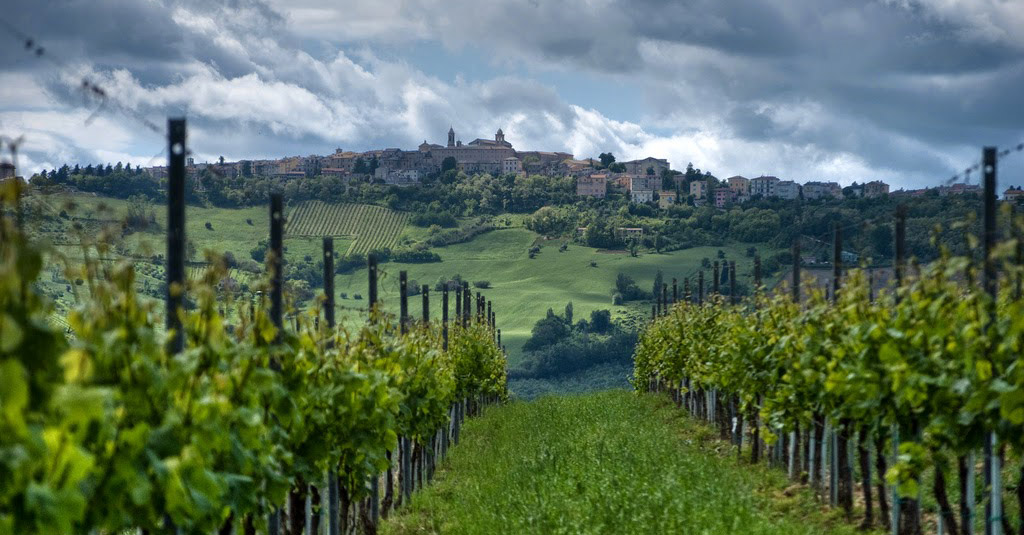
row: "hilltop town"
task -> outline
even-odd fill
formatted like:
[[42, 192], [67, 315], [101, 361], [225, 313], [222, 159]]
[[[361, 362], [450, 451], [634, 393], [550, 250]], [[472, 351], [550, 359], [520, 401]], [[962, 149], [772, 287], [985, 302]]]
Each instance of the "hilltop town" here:
[[[187, 173], [192, 179], [208, 174], [230, 179], [263, 178], [285, 181], [302, 178], [328, 177], [350, 182], [367, 181], [398, 187], [416, 186], [441, 173], [455, 171], [468, 175], [569, 177], [574, 180], [576, 197], [603, 199], [610, 193], [624, 194], [632, 203], [650, 203], [664, 209], [680, 202], [700, 207], [706, 205], [722, 209], [754, 199], [808, 200], [855, 197], [875, 198], [887, 195], [917, 197], [933, 191], [942, 196], [979, 192], [979, 186], [961, 183], [930, 188], [890, 191], [890, 186], [881, 180], [872, 180], [843, 187], [837, 182], [811, 180], [801, 183], [771, 175], [762, 175], [750, 178], [738, 175], [720, 179], [708, 172], [695, 171], [690, 163], [685, 170], [673, 169], [668, 159], [652, 157], [620, 162], [610, 153], [603, 153], [597, 158], [578, 159], [571, 153], [556, 151], [523, 151], [515, 149], [500, 127], [492, 139], [478, 138], [464, 144], [450, 126], [445, 145], [424, 141], [414, 150], [387, 148], [359, 152], [336, 149], [333, 154], [230, 161], [221, 158], [213, 163], [196, 163], [192, 157], [187, 158]], [[132, 168], [118, 165], [61, 167], [32, 177], [66, 182], [70, 175], [103, 176], [126, 170], [128, 175], [145, 173], [158, 180], [167, 178], [167, 167]], [[1024, 200], [1024, 190], [1011, 185], [1003, 193], [1004, 201]], [[13, 166], [5, 161], [0, 167], [0, 179], [16, 176]], [[196, 187], [202, 189], [202, 181], [196, 181]]]

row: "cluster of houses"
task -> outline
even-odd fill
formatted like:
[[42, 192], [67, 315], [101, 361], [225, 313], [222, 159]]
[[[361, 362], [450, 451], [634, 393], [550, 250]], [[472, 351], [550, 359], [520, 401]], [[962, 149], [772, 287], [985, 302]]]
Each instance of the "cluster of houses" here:
[[[502, 130], [498, 129], [493, 139], [478, 139], [464, 144], [456, 135], [454, 129], [449, 128], [446, 145], [428, 143], [425, 139], [414, 151], [390, 148], [360, 152], [346, 151], [340, 148], [330, 155], [295, 156], [272, 160], [241, 160], [236, 162], [196, 163], [189, 158], [186, 168], [190, 174], [198, 174], [207, 168], [223, 177], [258, 176], [284, 179], [320, 175], [344, 178], [370, 175], [388, 184], [403, 186], [418, 184], [426, 175], [443, 170], [446, 161], [454, 163], [453, 168], [469, 173], [512, 174], [546, 174], [575, 175], [584, 164], [576, 160], [570, 152], [518, 151], [506, 139]], [[147, 170], [156, 177], [166, 176], [167, 167], [152, 167]]]
[[[611, 187], [628, 193], [631, 200], [638, 203], [656, 202], [663, 209], [691, 197], [696, 205], [712, 204], [719, 209], [754, 198], [805, 199], [842, 198], [845, 190], [836, 182], [809, 181], [803, 184], [773, 176], [746, 177], [734, 176], [721, 181], [710, 179], [687, 180], [686, 176], [672, 170], [668, 160], [650, 157], [611, 165], [617, 172], [595, 164], [593, 159], [577, 160], [570, 152], [516, 151], [499, 127], [493, 139], [476, 139], [464, 144], [450, 127], [445, 145], [422, 142], [415, 151], [395, 148], [356, 152], [339, 149], [327, 156], [300, 156], [263, 160], [241, 160], [236, 162], [196, 163], [188, 157], [186, 168], [189, 175], [196, 175], [208, 169], [219, 175], [228, 177], [253, 176], [285, 179], [321, 175], [346, 178], [371, 175], [387, 184], [403, 186], [418, 184], [426, 175], [440, 171], [446, 166], [469, 173], [570, 176], [577, 179], [577, 195], [581, 197], [604, 198]], [[893, 195], [918, 196], [937, 189], [940, 196], [980, 191], [978, 185], [957, 184], [936, 188], [893, 191]], [[890, 194], [890, 185], [878, 180], [847, 187], [847, 192], [861, 197], [876, 197]], [[1024, 198], [1024, 190], [1012, 186], [1004, 192], [1004, 199], [1014, 201]], [[166, 177], [167, 167], [150, 167], [147, 171], [159, 178]], [[13, 167], [0, 169], [3, 175], [13, 175]]]
[[[837, 182], [808, 182], [802, 185], [793, 181], [783, 180], [773, 176], [762, 176], [750, 179], [742, 176], [733, 176], [721, 182], [702, 178], [686, 182], [685, 175], [672, 175], [670, 180], [662, 179], [661, 170], [669, 169], [667, 161], [650, 158], [639, 161], [643, 170], [631, 169], [624, 173], [593, 173], [577, 178], [577, 195], [603, 198], [610, 186], [628, 192], [632, 201], [637, 203], [656, 202], [662, 209], [681, 201], [685, 190], [697, 206], [711, 203], [720, 209], [735, 203], [740, 203], [755, 197], [789, 199], [839, 198], [843, 196], [843, 188]], [[880, 181], [874, 181], [852, 186], [855, 196], [874, 197], [889, 194], [889, 185]], [[664, 186], [670, 181], [669, 189]]]

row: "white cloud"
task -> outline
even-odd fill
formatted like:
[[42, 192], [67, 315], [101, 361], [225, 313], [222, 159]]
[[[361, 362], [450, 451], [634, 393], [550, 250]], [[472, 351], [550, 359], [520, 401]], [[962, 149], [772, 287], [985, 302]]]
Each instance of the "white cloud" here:
[[[1023, 133], [1010, 110], [1002, 114], [1003, 93], [1024, 79], [1024, 62], [1013, 63], [999, 46], [1019, 45], [1024, 34], [1024, 10], [1009, 9], [1020, 0], [887, 0], [856, 7], [830, 0], [804, 1], [748, 8], [729, 0], [698, 0], [685, 4], [655, 0], [571, 0], [559, 1], [395, 0], [337, 3], [315, 0], [273, 1], [283, 19], [259, 2], [213, 4], [152, 0], [146, 12], [164, 11], [177, 24], [166, 47], [143, 52], [130, 46], [61, 73], [65, 86], [50, 84], [51, 75], [14, 71], [0, 73], [0, 128], [19, 129], [37, 140], [28, 155], [37, 167], [83, 158], [148, 161], [163, 143], [111, 104], [100, 119], [85, 127], [84, 120], [92, 112], [73, 90], [83, 74], [99, 80], [117, 101], [162, 125], [165, 115], [188, 114], [192, 148], [199, 159], [265, 157], [390, 146], [411, 148], [424, 139], [441, 143], [450, 123], [464, 140], [491, 136], [499, 126], [519, 149], [568, 150], [583, 158], [611, 150], [621, 159], [649, 156], [669, 158], [678, 169], [689, 162], [720, 175], [769, 173], [799, 179], [860, 180], [882, 178], [909, 185], [929, 184], [937, 171], [963, 167], [980, 135], [1015, 138]], [[440, 79], [425, 66], [407, 64], [401, 52], [428, 39], [456, 49], [472, 49], [499, 74], [478, 79]], [[578, 105], [583, 85], [545, 85], [527, 73], [539, 70], [588, 73], [588, 80], [624, 88], [645, 112], [622, 122], [608, 118], [615, 111]], [[934, 25], [936, 20], [961, 32], [953, 42]], [[137, 34], [129, 43], [147, 43]]]

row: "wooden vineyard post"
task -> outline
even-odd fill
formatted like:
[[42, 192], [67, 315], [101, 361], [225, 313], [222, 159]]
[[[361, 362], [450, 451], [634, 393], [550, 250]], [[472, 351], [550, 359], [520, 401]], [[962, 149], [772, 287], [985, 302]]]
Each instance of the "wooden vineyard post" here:
[[[186, 346], [182, 320], [186, 289], [185, 268], [186, 231], [185, 224], [185, 158], [187, 151], [187, 136], [186, 119], [168, 119], [168, 151], [169, 157], [167, 253], [166, 279], [165, 324], [168, 332], [174, 332], [166, 351], [172, 355], [182, 352]], [[22, 216], [20, 195], [16, 189], [15, 200], [17, 204], [17, 228], [22, 229]], [[166, 516], [165, 521], [170, 532], [176, 531]], [[14, 179], [15, 187], [20, 187], [18, 179]]]
[[689, 276], [688, 278], [684, 278], [684, 288], [683, 297], [684, 301], [688, 303], [691, 301], [690, 282]]
[[[848, 519], [852, 517], [853, 509], [853, 478], [849, 448], [851, 423], [847, 420], [838, 421], [837, 440], [835, 451], [838, 462], [838, 502], [843, 509]], [[842, 268], [842, 229], [837, 222], [834, 235], [833, 282], [832, 301], [837, 304], [841, 286]]]
[[[755, 405], [751, 411], [751, 419], [752, 435], [751, 442], [752, 446], [751, 457], [751, 462], [756, 465], [760, 460], [761, 443], [759, 430], [760, 426], [759, 416], [760, 394], [757, 394]], [[759, 254], [754, 256], [754, 306], [757, 306], [761, 290], [761, 263]]]
[[[274, 343], [280, 343], [283, 337], [283, 228], [284, 224], [283, 199], [281, 193], [273, 193], [270, 197], [270, 243], [269, 258], [271, 307], [270, 312], [271, 320], [277, 331]], [[279, 535], [281, 531], [281, 509], [274, 506], [268, 520], [268, 535]], [[269, 366], [276, 371], [280, 371], [280, 364], [275, 358], [271, 358]], [[289, 500], [293, 497], [290, 492]]]
[[[335, 297], [334, 274], [334, 259], [333, 238], [326, 236], [323, 240], [323, 249], [324, 263], [323, 280], [325, 295], [324, 316], [328, 334], [327, 347], [332, 348], [335, 323]], [[327, 515], [328, 519], [328, 535], [340, 535], [341, 529], [339, 525], [340, 515], [339, 505], [340, 493], [337, 468], [332, 466], [327, 475], [328, 497]], [[317, 525], [318, 521], [314, 519], [313, 526]]]
[[673, 277], [672, 282], [672, 303], [673, 305], [679, 301], [678, 288], [677, 279]]
[[[378, 265], [376, 256], [372, 253], [367, 256], [368, 268], [368, 275], [369, 287], [368, 291], [370, 315], [370, 320], [375, 322], [376, 318], [378, 299]], [[371, 487], [369, 501], [369, 519], [372, 527], [375, 531], [377, 525], [380, 511], [379, 506], [379, 474], [374, 474], [371, 478], [370, 485]]]
[[471, 317], [470, 307], [472, 298], [468, 282], [463, 282], [463, 315], [462, 322], [464, 328], [468, 328], [472, 315]]
[[399, 275], [400, 305], [400, 331], [404, 336], [408, 331], [409, 316], [408, 313], [408, 280], [407, 271], [402, 270]]
[[729, 264], [730, 295], [730, 300], [733, 305], [738, 304], [738, 297], [736, 294], [736, 270], [735, 261], [730, 261]]
[[270, 313], [272, 322], [278, 330], [277, 341], [281, 340], [283, 325], [283, 270], [284, 266], [283, 251], [283, 229], [284, 223], [283, 198], [281, 194], [275, 193], [270, 196], [270, 258], [269, 262], [270, 274], [271, 309]]
[[422, 305], [422, 321], [425, 327], [429, 324], [430, 320], [430, 316], [429, 293], [430, 289], [428, 285], [421, 285]]
[[[998, 272], [992, 255], [996, 245], [996, 181], [997, 149], [993, 147], [984, 147], [983, 153], [984, 196], [983, 235], [984, 250], [983, 279], [984, 290], [989, 298], [988, 308], [989, 316], [985, 328], [990, 339], [985, 348], [986, 359], [996, 344], [991, 340], [995, 326]], [[996, 435], [991, 431], [985, 438], [984, 452], [985, 458], [985, 469], [984, 480], [989, 496], [985, 503], [986, 525], [986, 535], [1002, 535], [1002, 504], [1001, 457], [996, 450]]]
[[166, 329], [174, 334], [170, 342], [169, 353], [174, 354], [183, 351], [185, 339], [180, 315], [184, 304], [185, 280], [185, 174], [186, 136], [186, 119], [169, 119], [168, 124], [169, 159], [168, 172], [168, 210], [166, 288]]
[[801, 277], [800, 270], [801, 265], [799, 239], [797, 239], [792, 246], [792, 258], [793, 262], [792, 273], [792, 298], [794, 303], [798, 305], [801, 300], [800, 281]]
[[700, 270], [698, 277], [698, 285], [697, 304], [702, 306], [704, 298], [704, 272]]
[[662, 315], [666, 315], [668, 311], [668, 287], [667, 283], [662, 283]]
[[720, 271], [719, 262], [715, 261], [713, 264], [713, 270], [712, 293], [713, 296], [718, 296], [720, 292]]
[[449, 332], [448, 328], [449, 314], [449, 290], [448, 285], [446, 282], [442, 291], [442, 332], [443, 350], [448, 351], [448, 344]]
[[[901, 290], [904, 282], [905, 274], [905, 229], [906, 209], [905, 205], [899, 205], [896, 212], [894, 273], [896, 281], [895, 299], [898, 303], [901, 299]], [[892, 505], [890, 525], [892, 535], [901, 533], [900, 527], [902, 511], [904, 507], [899, 494], [897, 485], [892, 485]], [[892, 461], [896, 463], [898, 455], [900, 430], [898, 426], [894, 425], [891, 432], [892, 452]], [[882, 467], [879, 465], [879, 472], [882, 473]]]
[[489, 299], [486, 302], [486, 312], [487, 322], [492, 331], [494, 326], [493, 327], [492, 314], [493, 312], [492, 307], [492, 303]]
[[461, 326], [462, 308], [462, 288], [461, 284], [456, 284], [455, 293], [455, 323]]

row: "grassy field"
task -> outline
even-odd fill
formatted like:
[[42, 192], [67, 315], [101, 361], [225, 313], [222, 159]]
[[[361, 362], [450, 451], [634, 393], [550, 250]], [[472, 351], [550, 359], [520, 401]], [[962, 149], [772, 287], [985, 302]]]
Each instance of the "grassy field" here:
[[[737, 263], [738, 280], [750, 283], [752, 260], [744, 255], [747, 246], [700, 247], [663, 254], [640, 254], [637, 258], [623, 253], [610, 253], [571, 244], [565, 252], [559, 252], [560, 241], [543, 242], [541, 253], [531, 260], [527, 251], [538, 239], [537, 234], [524, 229], [514, 228], [491, 231], [469, 242], [435, 249], [443, 261], [439, 263], [423, 264], [386, 263], [382, 265], [381, 297], [386, 308], [393, 311], [398, 310], [398, 271], [407, 270], [410, 278], [432, 287], [442, 277], [448, 278], [458, 274], [468, 281], [489, 280], [492, 288], [479, 290], [495, 304], [498, 323], [514, 363], [519, 360], [523, 343], [528, 339], [532, 326], [551, 307], [560, 314], [568, 302], [573, 302], [575, 317], [584, 319], [595, 309], [611, 309], [615, 317], [637, 311], [637, 307], [613, 306], [611, 297], [618, 273], [628, 273], [643, 289], [650, 289], [657, 270], [662, 270], [669, 285], [672, 277], [678, 277], [681, 292], [683, 277], [694, 275], [705, 257], [715, 259], [719, 248]], [[367, 277], [365, 269], [338, 276], [335, 287], [351, 295], [366, 293]], [[433, 315], [440, 311], [440, 295], [431, 298]], [[649, 308], [641, 312], [649, 316]], [[420, 311], [418, 303], [412, 310]]]
[[840, 523], [835, 516], [825, 516], [805, 492], [782, 492], [787, 484], [781, 472], [739, 464], [732, 455], [719, 455], [704, 438], [711, 432], [686, 419], [663, 398], [618, 390], [578, 396], [546, 397], [538, 401], [491, 408], [482, 418], [470, 420], [462, 432], [464, 438], [441, 468], [440, 477], [407, 507], [384, 524], [382, 534], [397, 535], [428, 533], [463, 534], [530, 533], [596, 534], [627, 533], [775, 534], [786, 535], [858, 532], [851, 526]]
[[[736, 263], [739, 279], [750, 284], [751, 259], [745, 256], [746, 246], [700, 247], [663, 254], [641, 253], [638, 257], [574, 245], [560, 253], [561, 240], [544, 241], [536, 234], [522, 227], [522, 215], [498, 216], [499, 229], [479, 236], [470, 242], [433, 249], [443, 258], [441, 263], [419, 264], [383, 263], [380, 292], [386, 310], [398, 312], [398, 271], [407, 270], [411, 279], [433, 287], [438, 280], [459, 274], [467, 281], [490, 281], [491, 288], [479, 290], [494, 302], [503, 343], [508, 347], [513, 364], [521, 359], [521, 347], [528, 338], [533, 325], [550, 307], [561, 313], [569, 301], [573, 302], [576, 318], [585, 318], [596, 309], [610, 309], [617, 318], [627, 315], [646, 317], [649, 313], [648, 305], [613, 306], [611, 298], [617, 273], [628, 273], [643, 289], [649, 289], [658, 269], [664, 272], [667, 283], [677, 276], [681, 289], [683, 277], [694, 276], [704, 258], [716, 259], [719, 248]], [[196, 260], [203, 260], [203, 251], [232, 252], [238, 260], [250, 259], [249, 251], [270, 234], [267, 206], [231, 209], [188, 206], [186, 215], [188, 239], [196, 245]], [[341, 233], [356, 238], [335, 237], [335, 250], [342, 253], [357, 245], [362, 235], [386, 235], [389, 242], [423, 238], [428, 231], [407, 225], [399, 227], [393, 211], [361, 209], [356, 205], [341, 205], [317, 211], [308, 203], [292, 211], [294, 229], [308, 234]], [[72, 259], [81, 256], [70, 228], [72, 221], [86, 221], [93, 227], [117, 225], [127, 212], [127, 201], [82, 194], [70, 195], [33, 195], [33, 199], [48, 216], [37, 221], [47, 237], [60, 245], [58, 249]], [[165, 209], [154, 203], [150, 208], [157, 220], [157, 228], [124, 236], [122, 250], [128, 254], [152, 257], [165, 254]], [[355, 309], [364, 307], [367, 287], [365, 268], [336, 277], [336, 290], [347, 297], [338, 301], [339, 306]], [[307, 256], [318, 259], [322, 238], [285, 232], [286, 261], [301, 261]], [[138, 267], [143, 283], [159, 284], [163, 269], [159, 263]], [[363, 320], [362, 314], [342, 308], [338, 315], [352, 324]], [[441, 296], [432, 295], [431, 316], [440, 317]], [[527, 251], [534, 245], [541, 245], [541, 252], [531, 259]], [[75, 220], [55, 217], [65, 207]], [[65, 285], [55, 282], [52, 295], [64, 290]], [[317, 227], [316, 220], [330, 216], [332, 221]], [[410, 308], [417, 315], [422, 307], [415, 301]], [[387, 224], [386, 230], [364, 229]]]

